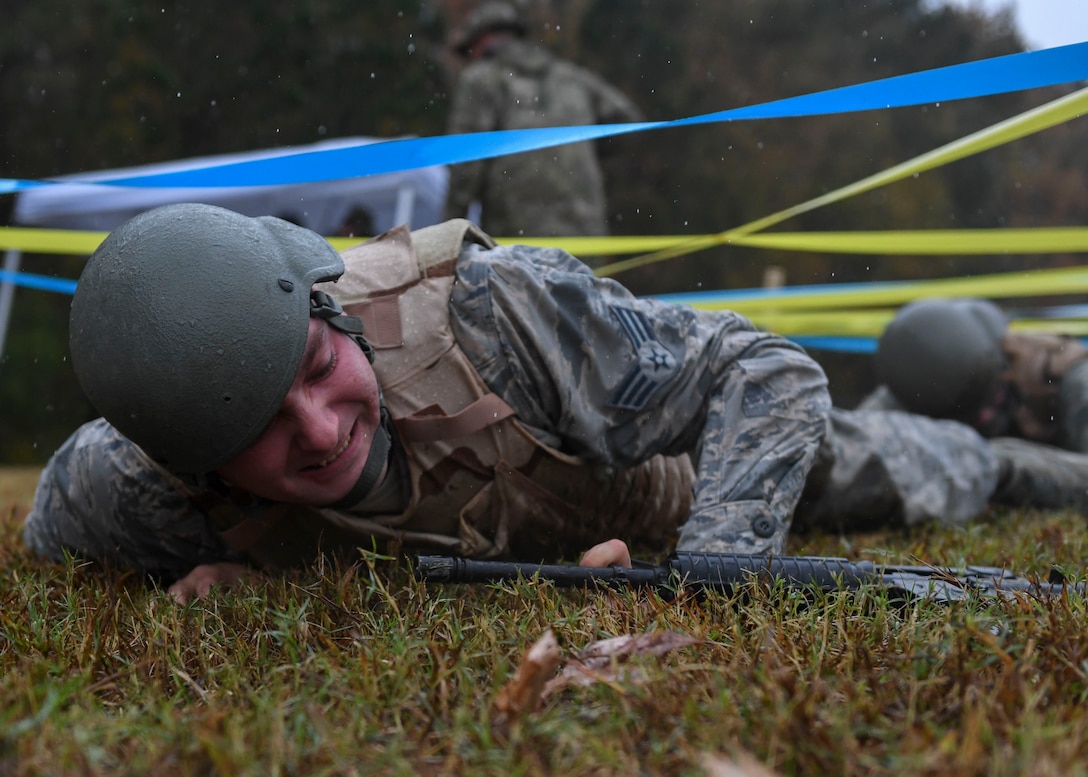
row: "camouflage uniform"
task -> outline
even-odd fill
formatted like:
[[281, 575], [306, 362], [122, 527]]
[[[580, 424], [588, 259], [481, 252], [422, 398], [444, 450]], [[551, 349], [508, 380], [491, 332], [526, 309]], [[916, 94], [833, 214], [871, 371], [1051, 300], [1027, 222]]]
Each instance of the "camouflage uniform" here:
[[805, 488], [795, 519], [797, 528], [848, 531], [863, 531], [931, 522], [943, 525], [962, 525], [979, 516], [992, 498], [1000, 476], [999, 462], [993, 450], [979, 434], [964, 424], [896, 411], [852, 411], [835, 408], [829, 414], [827, 434]]
[[[998, 465], [989, 446], [968, 426], [894, 412], [858, 413], [831, 409], [823, 372], [800, 348], [777, 336], [759, 331], [738, 313], [700, 311], [635, 297], [613, 281], [600, 279], [570, 255], [555, 249], [467, 245], [457, 258], [449, 312], [453, 336], [487, 386], [515, 410], [517, 420], [547, 445], [600, 467], [630, 468], [660, 454], [692, 457], [697, 472], [690, 518], [680, 528], [678, 547], [689, 550], [781, 553], [796, 509], [801, 525], [846, 528], [932, 520], [962, 523], [982, 511], [998, 479]], [[198, 564], [241, 559], [216, 526], [214, 512], [186, 496], [186, 487], [101, 419], [83, 426], [57, 451], [44, 470], [24, 535], [31, 549], [56, 560], [68, 551], [176, 579]], [[389, 478], [342, 523], [357, 530], [345, 543], [368, 545], [358, 527], [373, 527], [376, 537], [393, 533], [367, 517], [398, 498], [395, 477]], [[232, 505], [237, 512], [267, 515], [270, 505], [241, 499]], [[635, 543], [661, 534], [637, 525], [617, 535]], [[290, 514], [311, 509], [278, 506]], [[313, 529], [303, 518], [298, 531]]]
[[[488, 234], [505, 237], [530, 236], [600, 235], [607, 234], [607, 214], [603, 178], [593, 145], [586, 142], [456, 165], [451, 170], [446, 218], [466, 217], [474, 200], [482, 204], [481, 225]], [[468, 66], [462, 73], [454, 97], [447, 130], [452, 134], [500, 130], [639, 121], [640, 111], [624, 96], [593, 73], [556, 58], [545, 49], [515, 38], [495, 49], [491, 56]]]
[[151, 462], [140, 449], [101, 418], [81, 426], [56, 452], [42, 471], [31, 513], [26, 520], [23, 537], [30, 548], [49, 559], [61, 560], [66, 552], [90, 559], [104, 560], [171, 580], [184, 576], [196, 565], [221, 561], [242, 561], [243, 557], [230, 551], [206, 515], [192, 504], [172, 477]]
[[[1088, 349], [1075, 338], [1048, 334], [1007, 332], [1001, 340], [1006, 366], [1000, 378], [1011, 396], [1009, 436], [1088, 453]], [[880, 386], [859, 404], [859, 409], [903, 409], [901, 404], [886, 386]]]
[[[599, 279], [573, 257], [554, 249], [471, 246], [463, 251], [456, 265], [456, 282], [449, 306], [453, 333], [486, 383], [516, 411], [518, 419], [553, 447], [588, 460], [623, 469], [659, 454], [690, 454], [698, 464], [693, 517], [679, 536], [681, 547], [781, 552], [792, 515], [824, 430], [829, 403], [823, 372], [799, 347], [757, 329], [737, 313], [708, 313], [634, 297], [613, 281]], [[54, 559], [68, 550], [169, 576], [183, 574], [195, 564], [234, 558], [205, 515], [180, 492], [180, 485], [101, 419], [82, 427], [58, 450], [45, 469], [24, 534], [30, 547]]]
[[[998, 377], [1002, 387], [1000, 394], [1008, 400], [1001, 411], [1007, 415], [1007, 426], [985, 443], [990, 456], [996, 463], [998, 475], [991, 501], [995, 503], [1050, 509], [1072, 508], [1088, 513], [1088, 450], [1088, 348], [1073, 338], [1053, 335], [1006, 332], [999, 343], [1006, 364]], [[858, 412], [901, 411], [903, 406], [887, 386], [880, 386], [859, 404]]]

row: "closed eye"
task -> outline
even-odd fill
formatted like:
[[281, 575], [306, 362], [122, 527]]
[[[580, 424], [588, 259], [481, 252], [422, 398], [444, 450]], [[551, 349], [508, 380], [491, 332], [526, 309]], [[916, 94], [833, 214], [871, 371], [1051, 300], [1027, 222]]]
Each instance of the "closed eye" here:
[[338, 354], [335, 346], [331, 351], [330, 357], [326, 363], [316, 375], [314, 379], [319, 381], [331, 375], [334, 371], [338, 362]]

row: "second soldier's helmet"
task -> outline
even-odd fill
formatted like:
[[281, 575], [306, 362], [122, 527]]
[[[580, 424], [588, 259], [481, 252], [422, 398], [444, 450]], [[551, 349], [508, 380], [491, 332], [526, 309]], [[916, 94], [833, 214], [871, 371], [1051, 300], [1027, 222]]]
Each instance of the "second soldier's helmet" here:
[[454, 50], [465, 57], [481, 36], [488, 32], [506, 30], [523, 37], [528, 29], [518, 10], [512, 3], [491, 0], [480, 5], [473, 11], [454, 37], [452, 43]]
[[878, 380], [887, 387], [906, 410], [930, 416], [971, 421], [989, 400], [1000, 383], [1006, 364], [1002, 343], [1009, 321], [999, 307], [988, 301], [975, 299], [936, 299], [914, 302], [904, 307], [887, 327], [879, 341], [875, 362]]
[[134, 217], [113, 231], [90, 258], [80, 278], [70, 315], [70, 346], [74, 369], [85, 394], [101, 415], [154, 459], [178, 474], [210, 472], [230, 460], [257, 439], [276, 413], [292, 385], [307, 342], [313, 283], [336, 279], [345, 271], [342, 259], [326, 240], [312, 231], [273, 217], [253, 218], [203, 203], [162, 206]]

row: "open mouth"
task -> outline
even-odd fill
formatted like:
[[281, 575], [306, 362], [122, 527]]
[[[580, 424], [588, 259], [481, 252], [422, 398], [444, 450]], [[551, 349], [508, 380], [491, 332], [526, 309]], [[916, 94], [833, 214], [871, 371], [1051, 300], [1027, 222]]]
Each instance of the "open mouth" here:
[[345, 439], [335, 452], [325, 459], [321, 461], [316, 465], [306, 468], [313, 470], [325, 468], [337, 460], [340, 456], [350, 445], [353, 438], [353, 434], [349, 432]]

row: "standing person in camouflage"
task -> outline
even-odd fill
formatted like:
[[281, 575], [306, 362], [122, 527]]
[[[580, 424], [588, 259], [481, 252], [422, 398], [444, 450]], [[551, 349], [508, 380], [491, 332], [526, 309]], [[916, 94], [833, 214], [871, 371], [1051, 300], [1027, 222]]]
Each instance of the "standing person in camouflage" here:
[[277, 218], [248, 218], [212, 205], [167, 205], [136, 217], [112, 232], [86, 264], [73, 302], [70, 335], [73, 365], [86, 395], [104, 416], [79, 428], [45, 466], [23, 536], [32, 550], [57, 561], [69, 552], [158, 575], [182, 602], [250, 574], [305, 564], [321, 553], [348, 554], [381, 541], [402, 549], [539, 560], [588, 548], [583, 564], [630, 563], [626, 544], [709, 552], [782, 553], [795, 510], [804, 525], [853, 526], [934, 520], [962, 523], [980, 514], [1000, 483], [1002, 461], [981, 436], [964, 424], [891, 411], [856, 413], [831, 409], [824, 374], [800, 348], [730, 312], [703, 312], [637, 297], [560, 250], [498, 245], [466, 221], [456, 220], [412, 233], [401, 227], [338, 255], [321, 236]]
[[[595, 74], [556, 57], [543, 48], [525, 40], [526, 26], [513, 6], [503, 2], [485, 2], [471, 16], [455, 39], [455, 49], [467, 64], [454, 91], [447, 132], [453, 134], [499, 130], [639, 121], [642, 117], [635, 104]], [[480, 204], [480, 226], [491, 235], [511, 237], [534, 236], [603, 235], [608, 233], [604, 181], [593, 143], [584, 142], [494, 159], [458, 164], [451, 169], [446, 218], [469, 217], [473, 203]]]
[[[874, 361], [880, 386], [860, 404], [859, 409], [895, 409], [963, 422], [993, 442], [1008, 459], [1036, 460], [1031, 472], [1049, 468], [1057, 479], [1063, 472], [1071, 484], [1079, 479], [1088, 492], [1081, 456], [1063, 452], [1088, 453], [1088, 348], [1073, 337], [1010, 331], [1008, 317], [996, 304], [984, 299], [927, 299], [904, 305], [880, 338]], [[1005, 501], [1038, 505], [1037, 487], [1021, 478], [1010, 480], [1005, 487]]]

